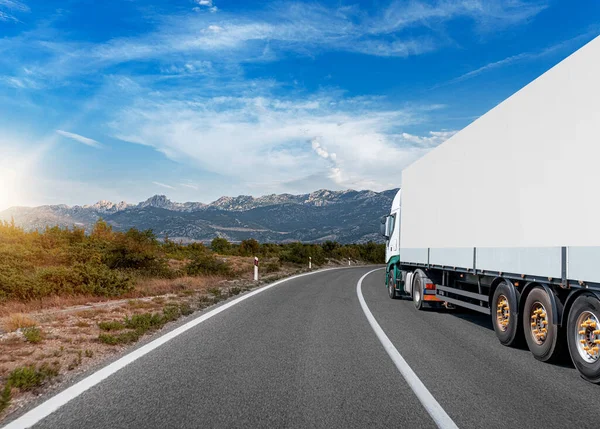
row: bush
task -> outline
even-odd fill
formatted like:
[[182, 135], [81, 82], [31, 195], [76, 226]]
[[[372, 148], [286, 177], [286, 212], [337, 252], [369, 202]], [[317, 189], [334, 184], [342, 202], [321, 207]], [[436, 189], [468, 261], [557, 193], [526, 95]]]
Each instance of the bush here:
[[204, 253], [197, 255], [189, 262], [185, 268], [186, 273], [191, 276], [204, 275], [210, 275], [210, 274], [227, 276], [231, 275], [231, 267], [226, 263], [213, 255]]
[[101, 330], [106, 331], [116, 331], [121, 330], [125, 328], [125, 326], [123, 323], [116, 321], [106, 321], [98, 323], [98, 326]]
[[[182, 315], [187, 315], [194, 312], [188, 304], [169, 304], [164, 307], [162, 314], [158, 313], [149, 313], [135, 314], [124, 319], [124, 323], [114, 322], [109, 322], [128, 330], [115, 335], [108, 333], [101, 333], [98, 338], [100, 342], [111, 345], [124, 344], [135, 342], [145, 333], [159, 329], [169, 322], [177, 319]], [[107, 330], [115, 330], [113, 329], [104, 329]]]
[[113, 270], [102, 264], [76, 264], [74, 269], [81, 278], [82, 282], [80, 286], [82, 293], [88, 293], [100, 296], [119, 296], [133, 289], [134, 285], [131, 277], [124, 272]]
[[217, 237], [212, 240], [211, 245], [211, 249], [215, 252], [221, 254], [227, 254], [231, 249], [231, 245], [228, 240], [224, 239], [226, 238]]
[[142, 335], [136, 331], [127, 331], [129, 332], [124, 332], [117, 335], [107, 334], [101, 333], [98, 338], [100, 342], [110, 345], [125, 344], [136, 342], [139, 338]]
[[165, 322], [163, 318], [160, 314], [156, 313], [145, 313], [141, 314], [134, 314], [131, 318], [127, 317], [125, 319], [125, 327], [127, 328], [136, 330], [142, 333], [144, 333], [151, 329], [155, 328], [159, 328], [163, 326]]
[[173, 321], [178, 319], [181, 313], [180, 308], [178, 305], [174, 304], [168, 304], [170, 305], [166, 305], [163, 309], [163, 313], [162, 322], [163, 324], [167, 322]]
[[322, 265], [325, 261], [325, 255], [322, 247], [318, 245], [313, 245], [296, 242], [288, 245], [286, 250], [280, 257], [281, 261], [304, 265], [307, 265], [311, 256], [312, 259], [312, 263], [316, 265]]
[[278, 259], [274, 261], [270, 261], [262, 265], [262, 268], [265, 273], [271, 273], [279, 271], [281, 267], [281, 263]]
[[259, 254], [259, 251], [260, 247], [258, 242], [254, 239], [247, 239], [249, 240], [244, 240], [240, 243], [239, 250], [239, 254], [242, 256], [255, 256]]
[[51, 366], [44, 362], [37, 370], [34, 366], [26, 366], [17, 368], [10, 373], [8, 377], [8, 382], [10, 386], [18, 388], [25, 391], [32, 390], [33, 388], [41, 386], [45, 381], [58, 375], [59, 370], [58, 366]]
[[25, 338], [28, 342], [36, 344], [41, 342], [43, 338], [41, 330], [37, 327], [32, 327], [26, 328], [23, 330], [23, 334]]
[[10, 383], [7, 383], [3, 388], [0, 394], [0, 414], [9, 406], [12, 398], [11, 385]]

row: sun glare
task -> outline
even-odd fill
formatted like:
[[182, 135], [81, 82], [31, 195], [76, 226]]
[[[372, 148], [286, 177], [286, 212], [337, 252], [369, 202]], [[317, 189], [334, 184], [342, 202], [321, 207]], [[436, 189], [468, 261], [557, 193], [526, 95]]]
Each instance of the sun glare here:
[[0, 165], [0, 211], [8, 208], [19, 203], [22, 198], [23, 197], [19, 191], [19, 175], [17, 170], [13, 167], [9, 167], [7, 162], [2, 162]]

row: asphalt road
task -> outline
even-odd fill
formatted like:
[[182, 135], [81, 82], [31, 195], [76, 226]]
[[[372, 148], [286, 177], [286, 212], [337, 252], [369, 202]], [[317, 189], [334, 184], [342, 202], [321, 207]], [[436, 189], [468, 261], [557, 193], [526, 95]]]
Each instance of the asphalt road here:
[[[342, 428], [387, 427], [420, 428], [435, 427], [434, 422], [389, 357], [368, 322], [357, 298], [356, 284], [360, 277], [373, 268], [350, 268], [323, 272], [289, 281], [250, 298], [203, 322], [135, 361], [77, 397], [37, 424], [35, 428], [86, 428], [313, 427]], [[367, 304], [381, 327], [422, 382], [459, 428], [572, 428], [597, 428], [600, 423], [600, 387], [584, 382], [573, 367], [539, 363], [525, 350], [507, 348], [499, 345], [487, 316], [469, 312], [417, 311], [409, 300], [389, 300], [384, 285], [384, 273], [380, 269], [366, 277], [361, 287]]]

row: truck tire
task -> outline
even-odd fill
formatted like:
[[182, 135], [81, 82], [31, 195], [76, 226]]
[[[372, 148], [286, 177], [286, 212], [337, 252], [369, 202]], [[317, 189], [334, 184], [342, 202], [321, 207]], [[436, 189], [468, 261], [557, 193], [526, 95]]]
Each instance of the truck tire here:
[[495, 333], [501, 344], [508, 346], [517, 346], [521, 344], [523, 339], [523, 332], [521, 320], [518, 314], [519, 303], [518, 301], [519, 295], [515, 288], [505, 281], [502, 281], [495, 290], [490, 307], [491, 311], [492, 321]]
[[596, 384], [600, 384], [600, 301], [596, 296], [586, 293], [577, 298], [573, 304], [568, 316], [567, 331], [568, 348], [573, 363], [584, 379]]
[[387, 287], [388, 291], [388, 295], [391, 299], [395, 299], [398, 297], [396, 289], [396, 280], [394, 274], [394, 269], [390, 269], [388, 275], [388, 283]]
[[416, 271], [413, 277], [412, 296], [414, 306], [418, 310], [423, 310], [423, 304], [424, 286], [423, 277], [419, 271]]
[[565, 342], [565, 331], [562, 327], [552, 324], [554, 314], [551, 300], [544, 288], [538, 286], [533, 288], [527, 297], [524, 307], [522, 317], [524, 335], [529, 349], [536, 359], [545, 362], [555, 361], [561, 358]]

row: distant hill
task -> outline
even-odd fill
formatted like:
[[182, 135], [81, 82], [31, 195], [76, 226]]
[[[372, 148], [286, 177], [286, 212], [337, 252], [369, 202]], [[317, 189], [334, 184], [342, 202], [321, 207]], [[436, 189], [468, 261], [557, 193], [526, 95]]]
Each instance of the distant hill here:
[[63, 227], [79, 226], [89, 231], [100, 216], [117, 230], [126, 230], [133, 227], [140, 229], [152, 229], [158, 237], [187, 242], [196, 241], [209, 241], [216, 237], [224, 237], [233, 242], [254, 238], [262, 242], [287, 242], [291, 241], [320, 242], [327, 240], [335, 240], [341, 243], [355, 243], [371, 241], [380, 241], [378, 219], [388, 211], [397, 189], [382, 192], [364, 191], [335, 191], [321, 190], [304, 195], [274, 194], [255, 198], [250, 196], [222, 197], [210, 204], [195, 202], [178, 203], [170, 201], [165, 195], [156, 195], [139, 204], [117, 203], [103, 201], [87, 206], [52, 205], [35, 207], [12, 207], [0, 213], [0, 220], [14, 219], [16, 224], [28, 230], [34, 230], [56, 225]]

